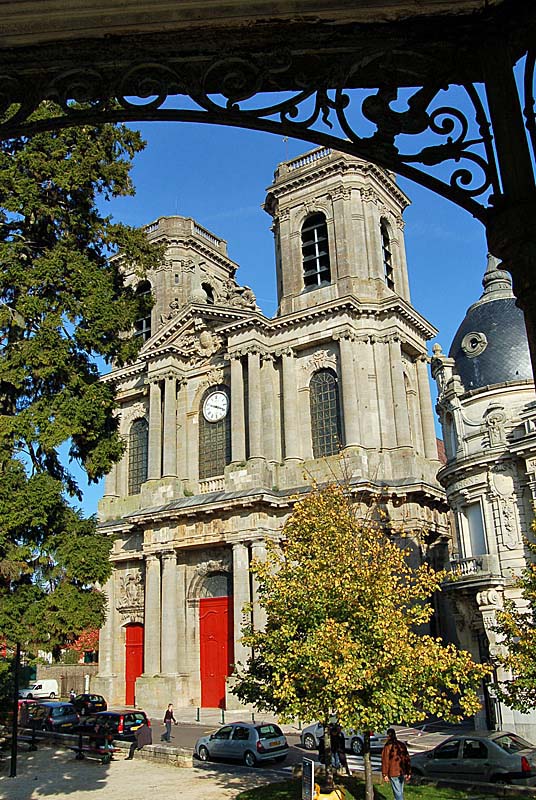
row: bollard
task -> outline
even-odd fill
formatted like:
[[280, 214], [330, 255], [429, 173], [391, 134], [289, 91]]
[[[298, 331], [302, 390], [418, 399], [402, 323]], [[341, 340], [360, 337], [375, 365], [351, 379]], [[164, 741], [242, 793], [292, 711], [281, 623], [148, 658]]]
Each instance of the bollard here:
[[196, 707], [196, 715], [195, 720], [196, 722], [200, 722], [200, 708], [198, 707]]
[[253, 711], [251, 714], [251, 719], [253, 724], [255, 724], [255, 715]]
[[223, 708], [221, 708], [221, 724], [225, 724], [225, 712]]

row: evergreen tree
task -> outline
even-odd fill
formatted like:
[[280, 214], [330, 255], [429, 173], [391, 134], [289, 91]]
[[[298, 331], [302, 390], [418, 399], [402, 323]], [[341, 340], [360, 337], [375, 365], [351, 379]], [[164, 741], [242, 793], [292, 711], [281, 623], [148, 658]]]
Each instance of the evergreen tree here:
[[[243, 629], [243, 643], [253, 650], [246, 666], [239, 667], [235, 692], [240, 699], [279, 714], [282, 721], [319, 719], [326, 732], [333, 713], [344, 728], [365, 732], [365, 767], [368, 800], [372, 800], [372, 777], [367, 731], [384, 731], [389, 725], [416, 722], [427, 712], [452, 721], [476, 712], [480, 706], [476, 691], [488, 668], [474, 663], [469, 654], [428, 635], [419, 634], [417, 630], [431, 618], [432, 608], [428, 598], [439, 589], [445, 576], [425, 565], [415, 568], [410, 565], [407, 553], [374, 522], [357, 519], [350, 499], [339, 486], [314, 491], [297, 504], [284, 529], [283, 547], [269, 546], [266, 562], [253, 561], [252, 570], [258, 582], [259, 604], [266, 610], [266, 629], [255, 631], [249, 623]], [[326, 746], [326, 767], [330, 773], [330, 752]]]
[[[149, 244], [143, 232], [114, 222], [98, 208], [111, 198], [135, 193], [129, 174], [133, 156], [145, 146], [139, 134], [121, 125], [79, 126], [5, 141], [0, 144], [0, 628], [9, 646], [18, 641], [30, 653], [39, 647], [56, 652], [85, 629], [99, 627], [104, 619], [104, 600], [94, 583], [103, 583], [109, 575], [109, 539], [97, 532], [95, 518], [87, 518], [71, 504], [82, 497], [69, 463], [75, 462], [85, 470], [90, 481], [99, 480], [122, 455], [123, 449], [114, 414], [114, 388], [99, 380], [98, 360], [123, 364], [135, 356], [140, 343], [130, 332], [136, 319], [147, 315], [147, 300], [125, 286], [119, 260], [139, 265], [140, 275], [156, 264], [161, 253]], [[56, 114], [58, 110], [48, 102], [35, 113], [36, 119]]]

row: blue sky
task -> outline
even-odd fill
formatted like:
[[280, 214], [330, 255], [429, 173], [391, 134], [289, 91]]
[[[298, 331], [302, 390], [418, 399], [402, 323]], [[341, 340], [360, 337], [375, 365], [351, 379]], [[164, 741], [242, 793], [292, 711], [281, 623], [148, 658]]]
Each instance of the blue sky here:
[[[227, 240], [229, 256], [240, 265], [236, 280], [252, 287], [263, 312], [271, 317], [276, 309], [274, 252], [270, 217], [260, 208], [277, 164], [313, 148], [308, 143], [268, 134], [215, 126], [180, 123], [150, 123], [137, 125], [147, 142], [147, 148], [136, 157], [132, 174], [137, 196], [131, 198], [119, 198], [106, 205], [106, 210], [116, 219], [132, 225], [143, 225], [160, 216], [177, 214], [192, 217], [213, 232]], [[405, 213], [405, 239], [413, 306], [440, 330], [437, 338], [446, 352], [467, 308], [482, 292], [481, 280], [486, 266], [486, 248], [484, 227], [464, 210], [410, 181], [399, 179], [400, 185], [413, 202]], [[93, 486], [86, 490], [83, 506], [87, 513], [94, 513], [102, 488]]]

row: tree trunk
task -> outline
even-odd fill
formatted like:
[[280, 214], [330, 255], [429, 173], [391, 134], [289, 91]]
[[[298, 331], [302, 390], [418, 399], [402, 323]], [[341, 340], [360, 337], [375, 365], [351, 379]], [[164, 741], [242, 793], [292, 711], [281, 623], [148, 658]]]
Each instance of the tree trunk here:
[[366, 731], [364, 735], [363, 758], [364, 762], [365, 784], [365, 800], [374, 800], [374, 792], [372, 778], [372, 770], [370, 748], [370, 732]]

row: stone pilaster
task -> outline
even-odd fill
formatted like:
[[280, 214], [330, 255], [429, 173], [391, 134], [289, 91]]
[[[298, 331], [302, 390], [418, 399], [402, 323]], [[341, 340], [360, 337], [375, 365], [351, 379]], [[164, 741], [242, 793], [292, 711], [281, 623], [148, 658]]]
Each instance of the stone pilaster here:
[[186, 570], [186, 564], [179, 561], [176, 568], [177, 572], [176, 601], [176, 612], [175, 623], [177, 634], [177, 671], [181, 674], [187, 673], [189, 668], [186, 626], [186, 595], [187, 591]]
[[389, 338], [389, 349], [390, 369], [393, 399], [394, 412], [396, 436], [396, 442], [399, 447], [410, 447], [412, 444], [408, 408], [408, 404], [406, 392], [402, 362], [402, 356], [400, 340], [395, 335]]
[[157, 479], [161, 477], [162, 452], [162, 406], [160, 382], [155, 379], [150, 382], [149, 426], [148, 439], [148, 479]]
[[186, 381], [179, 381], [177, 400], [176, 430], [177, 454], [177, 475], [183, 480], [193, 479], [190, 473], [189, 466], [188, 429], [187, 406], [187, 385]]
[[422, 434], [424, 446], [424, 453], [427, 458], [437, 460], [438, 458], [436, 437], [429, 385], [427, 367], [427, 361], [426, 357], [422, 357], [417, 360], [416, 365], [420, 413], [422, 428]]
[[[390, 365], [388, 347], [387, 341], [383, 339], [373, 339], [373, 349], [375, 365], [375, 372], [377, 377], [376, 384], [377, 399], [379, 415], [379, 427], [381, 443], [381, 447], [385, 449], [390, 449], [396, 446], [396, 436], [394, 424], [394, 417], [393, 396], [389, 386]], [[379, 380], [378, 376], [385, 376], [385, 380]]]
[[109, 473], [105, 477], [105, 482], [104, 497], [115, 497], [119, 496], [118, 483], [117, 479], [118, 477], [118, 464], [114, 464], [111, 468]]
[[274, 366], [274, 356], [270, 354], [262, 354], [261, 381], [263, 422], [263, 449], [265, 458], [269, 461], [281, 462], [280, 432], [279, 395], [278, 374]]
[[242, 362], [240, 356], [236, 353], [230, 355], [231, 361], [231, 457], [233, 462], [244, 462], [246, 457], [245, 438], [244, 388], [244, 383]]
[[[266, 613], [264, 608], [259, 604], [258, 583], [256, 576], [252, 576], [252, 599], [253, 621], [253, 626], [255, 630], [264, 630], [266, 623]], [[266, 546], [264, 541], [253, 541], [251, 545], [251, 551], [252, 557], [262, 562], [266, 557]]]
[[302, 460], [302, 454], [300, 443], [298, 417], [298, 394], [295, 359], [294, 351], [289, 347], [281, 353], [282, 363], [283, 391], [284, 440], [285, 446], [285, 460]]
[[177, 421], [177, 382], [174, 374], [168, 374], [165, 376], [164, 401], [163, 430], [163, 476], [177, 476], [177, 435], [176, 431]]
[[233, 556], [233, 619], [235, 644], [234, 653], [234, 662], [245, 664], [250, 652], [248, 648], [240, 643], [243, 617], [243, 606], [250, 601], [249, 555], [247, 546], [241, 543], [235, 543], [232, 550]]
[[99, 635], [99, 677], [109, 677], [114, 671], [114, 642], [115, 636], [113, 615], [114, 609], [114, 572], [108, 580], [103, 588], [103, 593], [106, 598], [106, 615], [104, 625], [101, 627]]
[[249, 458], [260, 458], [264, 456], [262, 441], [262, 403], [260, 373], [260, 353], [252, 351], [248, 353], [248, 417], [249, 439]]
[[161, 582], [160, 561], [157, 555], [147, 555], [145, 558], [146, 562], [145, 585], [145, 614], [144, 637], [144, 676], [152, 676], [159, 674], [161, 670], [160, 656], [161, 652]]
[[174, 551], [167, 551], [162, 554], [162, 605], [161, 648], [161, 670], [163, 674], [169, 675], [177, 673], [177, 622], [176, 618], [177, 606], [177, 570], [176, 555]]
[[353, 342], [349, 336], [340, 336], [339, 342], [340, 356], [340, 374], [342, 393], [342, 402], [344, 425], [344, 446], [357, 446], [362, 444], [360, 425], [360, 405], [356, 382], [353, 353]]
[[356, 343], [357, 351], [357, 357], [355, 362], [357, 390], [359, 397], [359, 406], [362, 443], [365, 447], [376, 448], [380, 446], [377, 421], [374, 417], [375, 404], [372, 396], [370, 376], [374, 372], [372, 347], [368, 339], [358, 339]]

